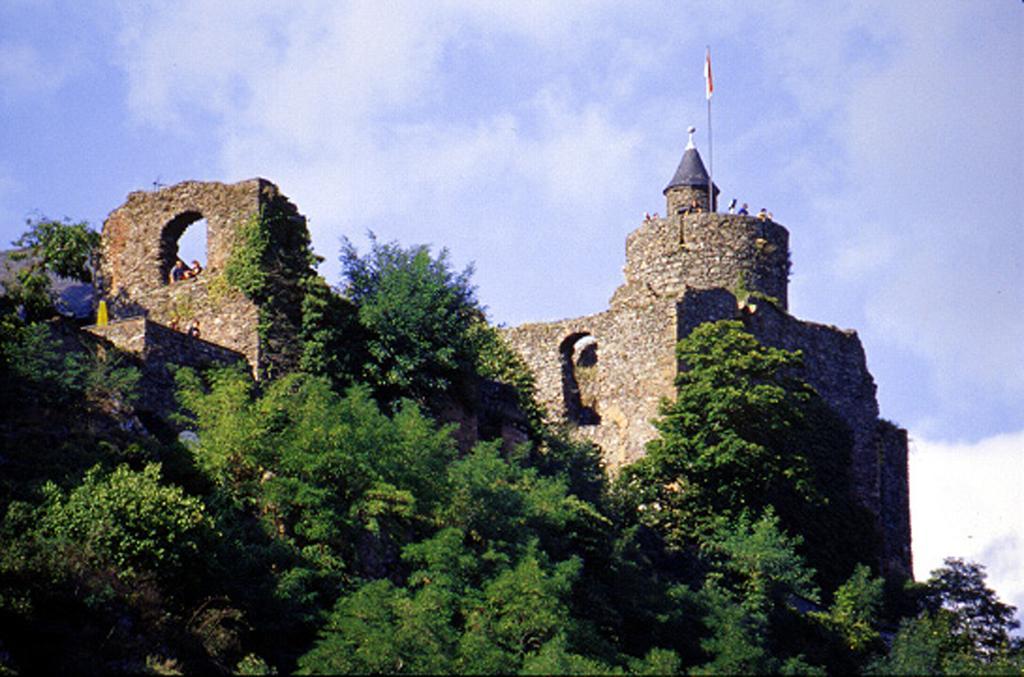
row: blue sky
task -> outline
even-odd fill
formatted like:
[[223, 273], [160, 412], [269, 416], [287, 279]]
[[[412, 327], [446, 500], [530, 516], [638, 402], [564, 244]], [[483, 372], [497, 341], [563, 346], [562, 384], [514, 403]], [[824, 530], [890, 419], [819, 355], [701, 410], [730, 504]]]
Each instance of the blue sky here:
[[[459, 266], [475, 261], [479, 296], [494, 321], [508, 324], [583, 315], [602, 310], [621, 279], [625, 238], [645, 212], [665, 211], [661, 192], [680, 159], [691, 123], [706, 163], [709, 159], [702, 65], [705, 47], [710, 44], [715, 74], [713, 171], [724, 196], [768, 208], [790, 231], [794, 264], [790, 308], [798, 317], [856, 329], [864, 343], [884, 415], [910, 430], [915, 481], [912, 498], [919, 574], [939, 564], [942, 553], [987, 558], [1004, 594], [1024, 606], [1024, 521], [1019, 510], [1024, 469], [1024, 309], [1021, 188], [1024, 184], [1024, 6], [1018, 0], [802, 2], [497, 2], [454, 0], [431, 2], [63, 2], [0, 0], [0, 239], [9, 243], [33, 214], [87, 220], [97, 227], [129, 192], [188, 179], [234, 181], [260, 175], [278, 183], [308, 217], [326, 279], [339, 283], [337, 255], [342, 235], [362, 244], [370, 228], [382, 239], [447, 247]], [[1002, 507], [965, 502], [952, 535], [949, 491], [936, 489], [956, 468]]]

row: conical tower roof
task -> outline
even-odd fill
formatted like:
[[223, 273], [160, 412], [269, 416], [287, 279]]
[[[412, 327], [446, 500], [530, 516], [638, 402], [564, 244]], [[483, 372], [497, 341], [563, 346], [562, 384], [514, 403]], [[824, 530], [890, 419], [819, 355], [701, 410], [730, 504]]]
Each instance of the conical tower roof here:
[[[664, 190], [663, 194], [676, 187], [707, 187], [709, 180], [708, 173], [693, 140], [693, 134], [695, 130], [692, 126], [689, 130], [689, 140], [680, 163], [673, 177]], [[718, 192], [717, 185], [713, 189]]]

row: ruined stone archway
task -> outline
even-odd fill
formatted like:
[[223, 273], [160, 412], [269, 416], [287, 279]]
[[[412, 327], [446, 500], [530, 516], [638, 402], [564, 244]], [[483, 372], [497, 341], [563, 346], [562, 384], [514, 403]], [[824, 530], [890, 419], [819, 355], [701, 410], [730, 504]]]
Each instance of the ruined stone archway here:
[[596, 406], [596, 372], [598, 361], [598, 343], [590, 332], [574, 332], [563, 339], [559, 346], [562, 380], [564, 415], [567, 420], [578, 425], [598, 425], [602, 421]]
[[263, 206], [281, 197], [275, 185], [261, 179], [253, 179], [234, 184], [190, 181], [156, 191], [138, 191], [130, 194], [123, 205], [110, 214], [103, 226], [103, 270], [104, 284], [111, 296], [140, 299], [150, 292], [165, 285], [179, 239], [186, 229], [200, 219], [205, 219], [207, 227], [206, 268], [211, 274], [224, 269], [233, 248], [238, 244], [238, 232], [248, 220], [259, 214]]
[[164, 226], [160, 238], [160, 272], [162, 280], [166, 283], [169, 279], [170, 272], [176, 261], [180, 258], [185, 261], [186, 265], [191, 265], [190, 257], [184, 257], [180, 245], [185, 234], [192, 229], [202, 225], [204, 233], [203, 254], [201, 259], [197, 259], [205, 266], [208, 260], [209, 242], [209, 225], [203, 214], [197, 211], [189, 210], [175, 216]]
[[[181, 332], [195, 328], [202, 340], [243, 354], [256, 372], [271, 363], [284, 365], [295, 358], [292, 337], [297, 331], [301, 289], [290, 282], [307, 273], [309, 237], [304, 218], [274, 184], [260, 178], [232, 184], [190, 181], [156, 191], [138, 191], [129, 195], [127, 201], [105, 220], [102, 235], [102, 293], [110, 310], [111, 321], [145, 317], [151, 323]], [[268, 299], [254, 300], [228, 282], [225, 273], [234, 250], [251, 245], [244, 233], [255, 218], [275, 239], [275, 247], [265, 264], [276, 291], [268, 296], [277, 304], [271, 310]], [[178, 255], [182, 236], [202, 220], [206, 225], [204, 273], [184, 284], [169, 284], [169, 273]], [[261, 314], [274, 313], [273, 334], [260, 335]]]

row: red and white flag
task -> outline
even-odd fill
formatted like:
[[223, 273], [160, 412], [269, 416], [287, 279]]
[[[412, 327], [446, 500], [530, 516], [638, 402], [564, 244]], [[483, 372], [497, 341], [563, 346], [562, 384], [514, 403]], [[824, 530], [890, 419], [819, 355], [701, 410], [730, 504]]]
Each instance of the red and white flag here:
[[706, 59], [704, 67], [704, 75], [706, 82], [706, 97], [709, 101], [712, 97], [713, 91], [713, 84], [710, 54], [710, 50], [708, 47], [706, 54]]

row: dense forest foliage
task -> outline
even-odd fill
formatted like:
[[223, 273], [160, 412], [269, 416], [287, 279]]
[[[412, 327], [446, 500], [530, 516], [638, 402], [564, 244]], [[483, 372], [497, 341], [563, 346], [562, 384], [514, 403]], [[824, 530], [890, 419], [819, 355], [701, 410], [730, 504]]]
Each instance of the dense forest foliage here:
[[[345, 243], [341, 293], [317, 279], [307, 281], [300, 370], [257, 385], [242, 369], [177, 370], [178, 435], [125, 424], [137, 396], [138, 370], [114, 353], [61, 350], [57, 321], [46, 310], [48, 271], [88, 279], [88, 252], [97, 242], [82, 225], [35, 221], [22, 241], [36, 257], [0, 299], [0, 672], [470, 673], [585, 674], [769, 673], [976, 674], [1021, 673], [1024, 661], [1012, 609], [986, 587], [983, 566], [951, 558], [922, 585], [879, 578], [872, 520], [849, 495], [850, 433], [808, 385], [791, 377], [800, 355], [760, 345], [734, 321], [702, 325], [678, 346], [684, 365], [675, 400], [664, 402], [647, 457], [610, 477], [598, 449], [545, 422], [526, 369], [486, 320], [467, 271], [453, 272], [445, 254], [373, 241], [366, 255]], [[478, 378], [514, 385], [529, 441], [512, 447], [496, 436], [461, 449], [442, 411]]]

